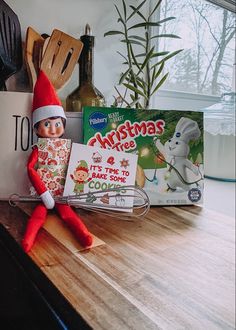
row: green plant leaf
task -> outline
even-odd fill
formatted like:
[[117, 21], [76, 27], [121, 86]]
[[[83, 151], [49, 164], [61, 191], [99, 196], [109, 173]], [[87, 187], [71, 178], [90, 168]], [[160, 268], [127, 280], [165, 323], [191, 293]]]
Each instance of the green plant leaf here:
[[165, 52], [161, 52], [153, 53], [152, 58], [162, 56], [169, 54], [169, 51], [163, 51]]
[[[147, 20], [143, 14], [138, 10], [139, 11], [136, 11], [136, 14], [140, 16], [146, 23], [147, 21]], [[136, 8], [137, 7], [135, 7], [131, 5], [130, 4], [130, 8], [134, 10], [136, 10]]]
[[170, 73], [166, 73], [163, 77], [159, 82], [151, 93], [152, 96], [161, 86], [165, 81], [167, 78], [169, 74]]
[[165, 38], [171, 38], [182, 39], [180, 37], [174, 34], [162, 34], [154, 36], [153, 35], [150, 39], [160, 38], [164, 37]]
[[133, 63], [137, 66], [135, 67], [138, 67], [139, 70], [141, 70], [140, 63], [137, 62], [136, 57], [133, 51], [133, 49], [134, 48], [130, 47], [131, 56], [133, 61], [135, 62]]
[[143, 70], [143, 68], [147, 65], [148, 61], [152, 58], [153, 52], [155, 47], [153, 46], [149, 52], [148, 52], [144, 61], [141, 67], [141, 70]]
[[138, 77], [136, 77], [136, 80], [139, 87], [141, 87], [144, 92], [145, 95], [147, 95], [147, 91], [146, 86], [147, 85], [144, 80]]
[[136, 97], [132, 94], [130, 94], [130, 97], [132, 100], [133, 101], [137, 100], [137, 98], [134, 98]]
[[124, 0], [122, 0], [123, 5], [124, 15], [124, 16], [126, 22], [127, 15], [126, 4]]
[[150, 84], [151, 86], [152, 87], [154, 83], [155, 79], [156, 71], [156, 67], [154, 67], [154, 69], [152, 71], [152, 76]]
[[129, 73], [130, 73], [131, 69], [130, 67], [129, 69], [122, 74], [119, 81], [119, 85], [123, 83], [123, 82], [126, 78]]
[[144, 97], [145, 98], [147, 98], [147, 96], [141, 91], [137, 88], [129, 84], [123, 83], [124, 86], [138, 94]]
[[134, 39], [140, 40], [141, 41], [146, 42], [146, 39], [142, 37], [134, 35], [130, 35], [129, 38]]
[[120, 12], [118, 7], [116, 6], [118, 5], [114, 5], [119, 16], [119, 20], [117, 21], [121, 21], [125, 26], [125, 21], [124, 21], [122, 16]]
[[135, 40], [129, 39], [123, 39], [119, 41], [129, 44], [127, 43], [132, 44], [134, 44], [142, 46], [144, 48], [146, 47], [140, 42]]
[[155, 12], [158, 8], [162, 1], [163, 0], [159, 0], [155, 6], [152, 11], [149, 15], [149, 20], [150, 18]]
[[124, 35], [124, 33], [120, 31], [118, 31], [112, 30], [114, 31], [109, 31], [105, 33], [104, 32], [104, 37], [112, 35]]
[[136, 108], [141, 109], [143, 109], [142, 105], [138, 102], [136, 104]]
[[[138, 99], [134, 99], [133, 102], [130, 103], [129, 106], [131, 109], [133, 107], [139, 102], [140, 98], [136, 98]], [[130, 96], [131, 96], [131, 95], [130, 94]]]
[[168, 17], [164, 19], [157, 22], [158, 24], [162, 24], [163, 23], [177, 18], [175, 17]]
[[137, 54], [136, 57], [142, 57], [146, 56], [146, 53], [139, 53], [141, 54]]
[[129, 30], [142, 27], [146, 27], [145, 28], [153, 26], [160, 26], [160, 25], [159, 23], [151, 22], [144, 22], [146, 23], [142, 23], [136, 24], [127, 29]]
[[127, 61], [129, 60], [123, 55], [123, 54], [118, 51], [117, 52], [118, 54]]
[[138, 81], [142, 82], [145, 87], [147, 86], [147, 83], [142, 77], [136, 76], [137, 81]]
[[136, 98], [133, 94], [130, 94], [130, 97], [133, 102], [136, 102], [140, 100], [140, 97]]
[[130, 6], [130, 7], [133, 11], [129, 16], [127, 19], [127, 21], [137, 13], [145, 3], [147, 0], [145, 0], [141, 2], [139, 6], [135, 8], [136, 7]]
[[163, 71], [165, 62], [162, 62], [157, 72], [156, 73], [154, 79], [155, 77], [155, 81], [161, 73]]
[[161, 64], [161, 63], [166, 61], [173, 57], [174, 56], [175, 56], [179, 53], [183, 51], [183, 49], [182, 49], [175, 51], [171, 53], [164, 58], [160, 61], [155, 64]]
[[152, 87], [153, 86], [155, 81], [162, 72], [163, 71], [165, 62], [162, 62], [157, 72], [156, 69], [157, 66], [156, 66], [152, 69], [153, 73], [152, 71], [151, 85], [151, 89]]

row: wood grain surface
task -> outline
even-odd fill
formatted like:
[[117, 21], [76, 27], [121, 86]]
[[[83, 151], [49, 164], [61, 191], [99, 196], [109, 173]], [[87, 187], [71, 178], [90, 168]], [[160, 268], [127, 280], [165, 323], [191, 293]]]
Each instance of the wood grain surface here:
[[[182, 206], [180, 207], [152, 207], [146, 217], [138, 222], [128, 222], [89, 212], [79, 211], [87, 226], [100, 243], [90, 249], [80, 250], [67, 245], [59, 235], [53, 235], [53, 223], [49, 232], [46, 227], [40, 231], [35, 245], [29, 255], [42, 271], [56, 286], [59, 290], [93, 329], [235, 329], [235, 270], [234, 219], [197, 206]], [[8, 230], [17, 242], [21, 241], [27, 220], [30, 208], [13, 208], [4, 202], [0, 202], [0, 221]], [[59, 231], [60, 221], [55, 221], [55, 230]], [[54, 213], [50, 217], [57, 217]]]

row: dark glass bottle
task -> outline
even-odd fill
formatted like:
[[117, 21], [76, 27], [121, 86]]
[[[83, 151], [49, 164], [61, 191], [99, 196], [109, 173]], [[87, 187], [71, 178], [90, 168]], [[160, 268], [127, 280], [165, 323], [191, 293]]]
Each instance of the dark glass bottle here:
[[66, 111], [77, 112], [82, 111], [83, 106], [105, 106], [105, 99], [101, 92], [94, 86], [93, 81], [93, 60], [94, 40], [94, 36], [91, 35], [91, 31], [90, 26], [86, 23], [85, 31], [85, 35], [81, 36], [80, 40], [83, 42], [83, 48], [79, 60], [79, 86], [67, 97], [66, 102]]

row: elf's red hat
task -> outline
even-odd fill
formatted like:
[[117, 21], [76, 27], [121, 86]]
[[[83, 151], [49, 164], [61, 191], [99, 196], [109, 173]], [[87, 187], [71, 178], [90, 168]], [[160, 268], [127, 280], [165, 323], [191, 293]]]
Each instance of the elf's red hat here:
[[55, 90], [52, 84], [44, 72], [41, 70], [39, 73], [34, 89], [33, 103], [32, 114], [32, 120], [33, 126], [38, 122], [45, 119], [52, 117], [59, 117], [66, 118], [61, 102], [57, 95]]

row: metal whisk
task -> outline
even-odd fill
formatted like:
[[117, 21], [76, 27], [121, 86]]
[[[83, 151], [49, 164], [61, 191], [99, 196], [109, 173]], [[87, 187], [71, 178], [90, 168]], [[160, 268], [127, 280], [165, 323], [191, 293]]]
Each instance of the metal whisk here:
[[[57, 197], [54, 197], [55, 202], [63, 204], [67, 204], [72, 206], [76, 208], [80, 208], [89, 210], [95, 212], [104, 213], [107, 215], [114, 217], [118, 217], [124, 220], [128, 220], [132, 218], [140, 218], [144, 216], [148, 211], [150, 207], [150, 203], [149, 198], [145, 191], [139, 187], [130, 185], [116, 188], [112, 188], [104, 190], [95, 191], [86, 193], [82, 193], [78, 195], [73, 195]], [[37, 202], [41, 201], [40, 196], [21, 196], [17, 194], [12, 194], [9, 198], [9, 205], [14, 206], [21, 202]]]

